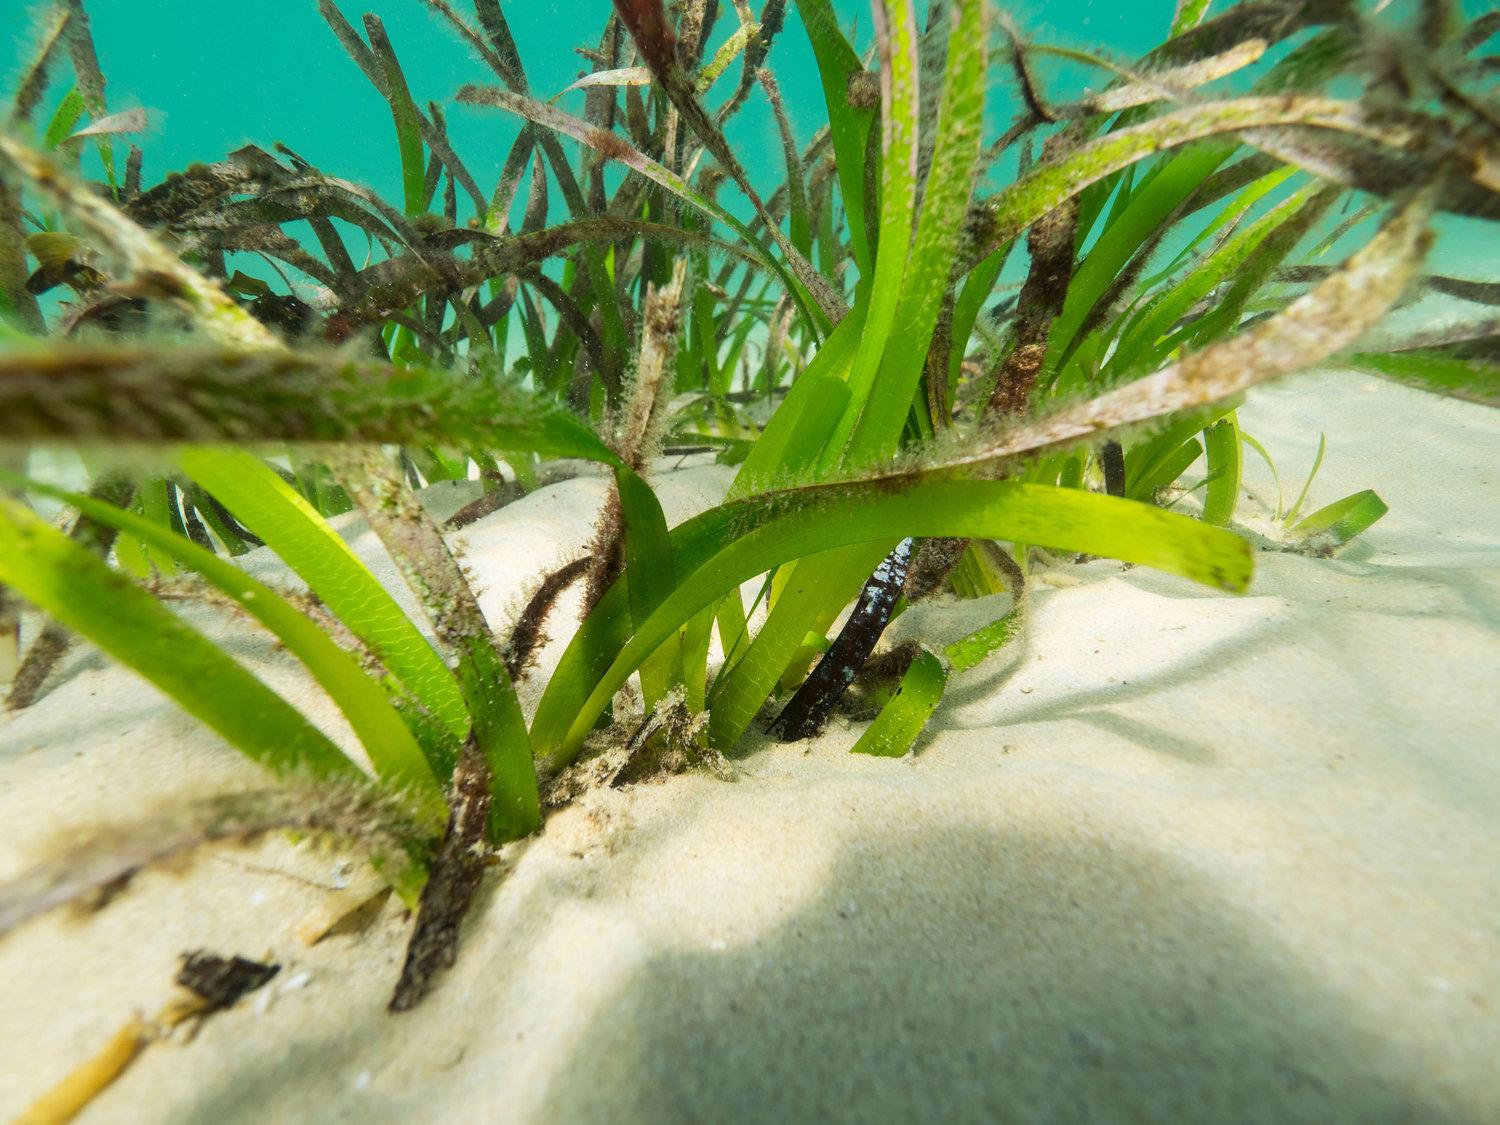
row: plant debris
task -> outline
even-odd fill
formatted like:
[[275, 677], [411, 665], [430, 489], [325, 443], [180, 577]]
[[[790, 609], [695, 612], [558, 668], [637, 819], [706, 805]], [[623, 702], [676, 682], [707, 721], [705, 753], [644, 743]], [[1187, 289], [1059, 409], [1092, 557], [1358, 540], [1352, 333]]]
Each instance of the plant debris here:
[[227, 958], [201, 950], [183, 954], [183, 964], [176, 977], [176, 983], [188, 989], [201, 998], [205, 1005], [202, 1015], [232, 1007], [242, 996], [263, 987], [280, 971], [281, 965], [258, 962], [236, 955]]

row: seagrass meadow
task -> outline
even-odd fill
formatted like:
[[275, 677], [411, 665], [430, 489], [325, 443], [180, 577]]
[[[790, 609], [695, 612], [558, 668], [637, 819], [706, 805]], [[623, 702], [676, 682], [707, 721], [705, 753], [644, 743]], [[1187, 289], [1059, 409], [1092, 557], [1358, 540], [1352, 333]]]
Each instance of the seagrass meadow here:
[[622, 0], [528, 6], [493, 0], [298, 0], [206, 10], [181, 0], [12, 0], [0, 138], [0, 1116], [32, 1124], [69, 1121], [1489, 1121], [1500, 1119], [1500, 703], [1500, 92], [1500, 10], [1448, 0], [1209, 0], [1049, 8], [970, 0]]

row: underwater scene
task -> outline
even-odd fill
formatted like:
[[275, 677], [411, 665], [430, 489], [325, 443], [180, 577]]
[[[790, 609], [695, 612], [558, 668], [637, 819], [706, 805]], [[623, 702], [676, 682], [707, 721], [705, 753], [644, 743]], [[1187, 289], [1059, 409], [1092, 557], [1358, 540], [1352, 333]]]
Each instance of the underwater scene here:
[[1500, 49], [1500, 8], [1473, 0], [269, 0], [0, 0], [0, 996], [0, 1121], [55, 1122], [1500, 1122]]

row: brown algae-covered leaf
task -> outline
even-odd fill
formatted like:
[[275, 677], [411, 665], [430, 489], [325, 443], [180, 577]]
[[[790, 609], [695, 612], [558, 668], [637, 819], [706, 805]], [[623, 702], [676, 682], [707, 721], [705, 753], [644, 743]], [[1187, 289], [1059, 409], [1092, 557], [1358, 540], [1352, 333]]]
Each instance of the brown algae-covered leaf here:
[[948, 467], [995, 467], [1008, 461], [1066, 447], [1114, 429], [1223, 400], [1256, 384], [1312, 366], [1355, 341], [1395, 303], [1418, 270], [1433, 238], [1429, 224], [1437, 190], [1430, 184], [1421, 190], [1365, 245], [1320, 284], [1279, 313], [1230, 338], [1186, 356], [1158, 372], [1097, 397], [1067, 405], [1047, 417], [1020, 426], [948, 463]]
[[49, 200], [92, 233], [130, 266], [133, 272], [156, 280], [161, 286], [170, 290], [193, 312], [202, 328], [226, 344], [239, 347], [279, 347], [278, 339], [233, 301], [218, 284], [184, 263], [149, 232], [63, 170], [51, 157], [0, 131], [0, 166], [11, 165]]
[[980, 205], [978, 226], [968, 258], [973, 263], [993, 251], [1064, 200], [1113, 173], [1155, 153], [1213, 135], [1268, 126], [1305, 126], [1346, 133], [1400, 149], [1424, 140], [1418, 118], [1376, 119], [1357, 103], [1324, 97], [1285, 96], [1281, 97], [1248, 97], [1184, 108], [1101, 137], [1057, 159], [1036, 165], [1031, 172]]
[[421, 873], [405, 851], [409, 844], [423, 840], [431, 825], [424, 829], [406, 807], [363, 784], [320, 783], [280, 789], [244, 792], [167, 804], [150, 816], [128, 824], [97, 826], [73, 838], [56, 840], [50, 855], [24, 874], [0, 886], [0, 936], [46, 912], [71, 903], [92, 909], [108, 901], [140, 870], [220, 841], [245, 841], [281, 829], [350, 841], [384, 858], [382, 872], [409, 894]]

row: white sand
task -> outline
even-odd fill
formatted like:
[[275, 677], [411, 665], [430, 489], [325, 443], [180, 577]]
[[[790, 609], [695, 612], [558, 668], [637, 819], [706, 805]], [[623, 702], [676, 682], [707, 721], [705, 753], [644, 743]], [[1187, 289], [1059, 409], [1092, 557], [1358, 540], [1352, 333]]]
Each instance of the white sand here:
[[[391, 903], [367, 929], [303, 949], [291, 930], [327, 897], [337, 857], [272, 840], [252, 849], [212, 849], [183, 872], [153, 872], [87, 923], [49, 917], [0, 944], [0, 1115], [11, 1115], [94, 1049], [133, 1008], [157, 1008], [183, 949], [274, 955], [289, 966], [267, 992], [210, 1021], [191, 1045], [156, 1047], [85, 1115], [86, 1122], [852, 1120], [1499, 1121], [1500, 1109], [1500, 457], [1496, 414], [1336, 374], [1258, 392], [1241, 416], [1299, 487], [1322, 424], [1331, 442], [1314, 503], [1375, 486], [1393, 512], [1335, 561], [1265, 553], [1251, 594], [1238, 600], [1105, 560], [1043, 573], [1026, 646], [955, 682], [919, 755], [896, 763], [845, 755], [857, 732], [837, 729], [815, 744], [752, 747], [734, 785], [694, 776], [588, 797], [511, 855], [512, 872], [481, 895], [456, 968], [419, 1011], [395, 1018], [383, 1011], [409, 926]], [[0, 727], [0, 879], [24, 869], [60, 828], [254, 773], [127, 674], [84, 653], [38, 707]], [[467, 560], [486, 582], [486, 610], [501, 616], [529, 580], [586, 542], [599, 482], [577, 481], [532, 496], [469, 530]], [[284, 658], [233, 628], [237, 648], [278, 688], [321, 707]], [[710, 468], [667, 480], [672, 519], [709, 502], [726, 475]], [[1266, 473], [1250, 465], [1246, 483], [1263, 496]]]

